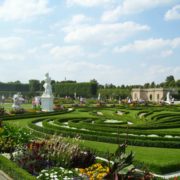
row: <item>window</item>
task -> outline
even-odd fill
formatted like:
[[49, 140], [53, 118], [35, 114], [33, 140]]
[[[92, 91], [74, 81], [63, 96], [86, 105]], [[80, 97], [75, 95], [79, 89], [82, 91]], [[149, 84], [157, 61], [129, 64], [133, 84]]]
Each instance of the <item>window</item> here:
[[137, 99], [137, 94], [135, 92], [134, 97], [134, 99]]
[[149, 97], [150, 101], [152, 101], [152, 95], [151, 93]]
[[161, 99], [160, 98], [159, 94], [157, 94], [157, 100]]

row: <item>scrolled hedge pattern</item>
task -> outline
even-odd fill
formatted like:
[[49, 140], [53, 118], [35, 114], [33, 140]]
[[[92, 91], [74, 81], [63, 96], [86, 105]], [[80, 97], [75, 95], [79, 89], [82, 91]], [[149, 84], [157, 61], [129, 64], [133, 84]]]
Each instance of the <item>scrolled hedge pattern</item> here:
[[[69, 116], [66, 114], [62, 114], [55, 118], [54, 117], [42, 118], [34, 120], [29, 123], [29, 127], [37, 131], [47, 134], [55, 134], [72, 137], [79, 135], [83, 139], [105, 142], [116, 143], [127, 141], [129, 145], [145, 146], [152, 147], [180, 148], [180, 131], [177, 130], [180, 129], [180, 114], [177, 107], [174, 108], [170, 107], [169, 109], [161, 107], [139, 108], [128, 110], [124, 108], [120, 107], [121, 108], [82, 108], [76, 109], [76, 111]], [[36, 122], [42, 122], [42, 127], [38, 126]], [[117, 123], [111, 123], [113, 117]], [[122, 112], [122, 115], [117, 115], [118, 111]], [[139, 116], [143, 113], [143, 117]], [[132, 121], [129, 126], [129, 121]]]

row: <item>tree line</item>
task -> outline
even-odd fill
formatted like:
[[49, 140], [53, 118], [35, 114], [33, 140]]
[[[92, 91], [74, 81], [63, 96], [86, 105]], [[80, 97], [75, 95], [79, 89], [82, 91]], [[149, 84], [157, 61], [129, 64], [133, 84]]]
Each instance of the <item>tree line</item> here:
[[[115, 99], [130, 97], [132, 88], [160, 88], [158, 87], [167, 88], [174, 88], [178, 90], [180, 95], [180, 79], [176, 80], [175, 79], [173, 75], [171, 75], [166, 77], [165, 81], [158, 84], [154, 84], [156, 82], [146, 83], [143, 85], [126, 85], [116, 86], [112, 84], [108, 84], [102, 85], [100, 84], [94, 79], [89, 82], [84, 82], [80, 83], [75, 81], [68, 80], [59, 82], [59, 81], [52, 80], [51, 85], [52, 83], [53, 92], [56, 97], [63, 97], [67, 96], [74, 97], [75, 93], [77, 95], [75, 96], [90, 97], [96, 97], [100, 92], [101, 96], [101, 97], [108, 98], [117, 98]], [[43, 87], [44, 81], [40, 81], [35, 79], [31, 79], [28, 83], [21, 83], [20, 81], [10, 82], [6, 83], [0, 82], [0, 94], [3, 95], [10, 94], [12, 95], [17, 92], [20, 92], [25, 95], [31, 97], [37, 95], [41, 95], [44, 89]]]

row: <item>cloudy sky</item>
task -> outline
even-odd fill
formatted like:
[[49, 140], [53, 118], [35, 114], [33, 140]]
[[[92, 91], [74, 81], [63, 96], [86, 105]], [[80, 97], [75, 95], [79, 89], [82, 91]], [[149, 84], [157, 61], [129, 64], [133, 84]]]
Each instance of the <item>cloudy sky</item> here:
[[112, 83], [117, 85], [126, 84], [142, 84], [146, 82], [162, 82], [169, 75], [174, 75], [175, 79], [180, 79], [180, 0], [0, 0], [0, 81], [3, 82], [19, 80], [26, 83], [30, 79], [43, 79], [46, 72], [49, 72], [52, 79], [60, 81], [66, 79], [81, 81], [88, 81], [94, 78], [101, 84]]

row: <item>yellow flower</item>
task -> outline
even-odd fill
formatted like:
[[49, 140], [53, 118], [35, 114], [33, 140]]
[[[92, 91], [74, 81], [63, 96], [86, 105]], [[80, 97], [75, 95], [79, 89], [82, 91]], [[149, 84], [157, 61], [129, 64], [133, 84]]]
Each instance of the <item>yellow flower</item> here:
[[85, 171], [82, 167], [81, 169], [80, 167], [79, 172], [83, 174]]
[[96, 163], [89, 167], [84, 169], [79, 169], [79, 172], [82, 174], [84, 174], [88, 176], [90, 180], [102, 180], [104, 176], [108, 175], [106, 174], [109, 173], [109, 167], [104, 166], [103, 168], [102, 164], [98, 163]]

